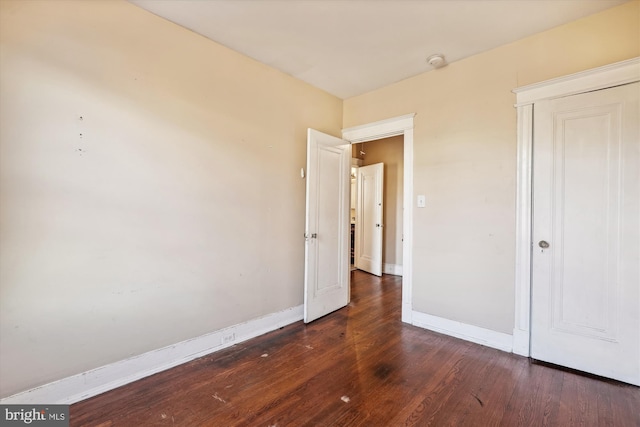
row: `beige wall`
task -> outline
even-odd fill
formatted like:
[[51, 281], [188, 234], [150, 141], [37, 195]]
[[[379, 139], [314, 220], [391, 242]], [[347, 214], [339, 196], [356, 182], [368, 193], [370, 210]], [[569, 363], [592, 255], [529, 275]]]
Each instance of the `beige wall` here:
[[427, 207], [414, 210], [414, 245], [413, 308], [418, 311], [510, 334], [513, 328], [514, 288], [516, 112], [513, 106], [515, 97], [511, 90], [519, 86], [631, 58], [640, 55], [639, 2], [633, 1], [612, 9], [452, 64], [448, 66], [345, 101], [343, 127], [350, 127], [404, 114], [415, 112], [414, 195], [426, 194]]
[[402, 242], [403, 224], [402, 220], [403, 206], [403, 150], [404, 138], [399, 136], [368, 142], [361, 144], [356, 144], [356, 150], [358, 155], [361, 148], [367, 155], [357, 157], [363, 159], [363, 166], [379, 163], [384, 163], [384, 183], [383, 196], [384, 200], [383, 213], [384, 222], [383, 253], [383, 263], [402, 266]]
[[304, 211], [305, 183], [298, 172], [305, 164], [307, 126], [339, 136], [343, 101], [238, 54], [123, 1], [4, 1], [0, 1], [0, 255], [0, 393], [2, 397], [77, 373], [303, 303]]

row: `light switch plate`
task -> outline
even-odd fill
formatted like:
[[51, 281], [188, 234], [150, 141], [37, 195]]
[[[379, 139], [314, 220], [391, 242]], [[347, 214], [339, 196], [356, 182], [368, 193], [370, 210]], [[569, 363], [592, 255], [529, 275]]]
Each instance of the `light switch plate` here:
[[424, 208], [426, 205], [426, 197], [423, 195], [418, 195], [417, 198], [417, 207], [420, 208]]

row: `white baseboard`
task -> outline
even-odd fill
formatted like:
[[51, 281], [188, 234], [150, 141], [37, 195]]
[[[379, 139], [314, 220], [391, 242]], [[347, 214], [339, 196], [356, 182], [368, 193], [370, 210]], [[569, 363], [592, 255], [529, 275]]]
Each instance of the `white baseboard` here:
[[401, 276], [403, 275], [403, 266], [401, 265], [384, 263], [383, 266], [383, 273], [386, 274]]
[[[303, 319], [303, 306], [300, 305], [194, 338], [169, 346], [155, 350], [69, 377], [1, 399], [0, 404], [71, 404], [116, 388], [151, 375], [190, 361], [197, 358], [258, 336]], [[235, 338], [223, 343], [225, 337]]]
[[513, 346], [513, 338], [511, 335], [443, 318], [415, 311], [412, 311], [412, 324], [416, 326], [472, 342], [501, 350], [507, 352], [512, 352]]

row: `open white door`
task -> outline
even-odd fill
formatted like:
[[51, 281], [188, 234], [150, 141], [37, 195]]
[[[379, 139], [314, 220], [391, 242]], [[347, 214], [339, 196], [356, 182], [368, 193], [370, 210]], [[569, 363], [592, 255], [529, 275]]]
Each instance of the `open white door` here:
[[304, 302], [304, 322], [307, 323], [345, 306], [348, 302], [349, 294], [349, 276], [350, 202], [349, 198], [350, 180], [351, 145], [340, 139], [309, 128], [307, 142], [306, 222], [305, 231], [305, 279]]
[[382, 275], [383, 210], [383, 190], [384, 168], [383, 162], [358, 168], [357, 190], [357, 200], [355, 236], [355, 267], [362, 270], [378, 276]]
[[534, 107], [534, 212], [533, 216], [531, 354], [534, 358], [634, 384], [640, 385], [640, 160], [639, 102], [640, 83], [636, 83], [536, 103]]

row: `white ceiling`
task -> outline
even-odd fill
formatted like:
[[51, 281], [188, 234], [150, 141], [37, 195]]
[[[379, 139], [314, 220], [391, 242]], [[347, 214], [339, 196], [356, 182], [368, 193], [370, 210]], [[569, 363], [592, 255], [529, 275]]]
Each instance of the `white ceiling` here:
[[428, 55], [442, 52], [450, 63], [626, 2], [625, 0], [341, 0], [131, 0], [134, 4], [232, 49], [273, 67], [344, 99], [379, 88], [432, 69], [426, 62]]

